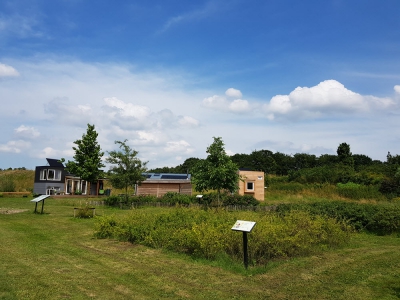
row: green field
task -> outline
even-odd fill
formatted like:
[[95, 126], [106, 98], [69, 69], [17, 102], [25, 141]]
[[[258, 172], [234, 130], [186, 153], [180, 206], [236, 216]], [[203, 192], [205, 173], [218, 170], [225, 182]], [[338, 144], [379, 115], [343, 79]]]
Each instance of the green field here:
[[[93, 237], [95, 219], [73, 219], [73, 207], [79, 204], [79, 200], [64, 200], [46, 199], [44, 214], [33, 214], [34, 204], [26, 198], [0, 198], [0, 299], [400, 299], [400, 238], [396, 236], [379, 236], [367, 234], [352, 234], [351, 243], [344, 248], [324, 252], [314, 256], [272, 261], [262, 267], [250, 267], [247, 271], [240, 265], [230, 265], [226, 262], [197, 260], [182, 254], [171, 253], [138, 245], [106, 239], [97, 239]], [[122, 215], [130, 211], [100, 207], [96, 207], [96, 215]], [[151, 212], [153, 208], [143, 208]]]

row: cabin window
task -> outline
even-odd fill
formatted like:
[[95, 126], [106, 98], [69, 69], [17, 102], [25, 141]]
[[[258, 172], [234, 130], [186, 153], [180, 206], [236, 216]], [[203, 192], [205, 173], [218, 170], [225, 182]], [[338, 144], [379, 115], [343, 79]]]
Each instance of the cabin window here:
[[250, 181], [246, 182], [246, 191], [254, 191], [254, 183], [255, 182]]

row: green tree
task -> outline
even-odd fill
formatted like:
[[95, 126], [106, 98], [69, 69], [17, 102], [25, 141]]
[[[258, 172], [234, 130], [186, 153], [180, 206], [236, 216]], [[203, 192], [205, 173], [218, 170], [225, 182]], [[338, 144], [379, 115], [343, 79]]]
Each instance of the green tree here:
[[258, 151], [254, 150], [250, 155], [251, 165], [253, 169], [258, 171], [262, 171], [266, 174], [273, 174], [275, 173], [277, 168], [277, 164], [273, 156], [274, 156], [273, 152], [269, 150], [260, 150]]
[[116, 151], [116, 150], [108, 152], [109, 156], [106, 158], [106, 162], [112, 165], [108, 173], [108, 177], [113, 187], [120, 189], [125, 189], [125, 193], [126, 201], [128, 198], [128, 187], [133, 186], [142, 182], [145, 178], [142, 174], [147, 171], [146, 166], [147, 162], [142, 162], [138, 157], [137, 159], [138, 152], [133, 149], [126, 144], [127, 140], [114, 142], [119, 145], [120, 150]]
[[314, 168], [317, 164], [317, 159], [315, 155], [304, 153], [297, 153], [293, 155], [294, 165], [294, 170], [298, 170], [310, 168]]
[[188, 158], [182, 163], [184, 164], [178, 165], [175, 169], [175, 171], [179, 173], [191, 173], [192, 168], [193, 168], [200, 159], [199, 158], [191, 157], [189, 158]]
[[273, 157], [275, 161], [277, 166], [276, 169], [276, 175], [284, 176], [289, 174], [290, 171], [294, 169], [294, 158], [289, 155], [279, 152], [273, 153]]
[[252, 165], [252, 163], [251, 156], [247, 154], [241, 154], [237, 153], [232, 156], [231, 155], [231, 160], [241, 169], [250, 169], [250, 170], [254, 169]]
[[[101, 148], [97, 141], [98, 134], [95, 130], [95, 126], [93, 125], [87, 124], [87, 130], [86, 134], [83, 134], [81, 139], [74, 142], [77, 146], [76, 147], [72, 147], [76, 154], [73, 157], [74, 161], [68, 161], [66, 164], [66, 168], [68, 172], [75, 175], [88, 182], [93, 183], [103, 176], [103, 171], [100, 169], [105, 166], [102, 162], [102, 157], [105, 153], [101, 151]], [[63, 164], [66, 160], [62, 157], [61, 161]]]
[[344, 165], [351, 166], [349, 167], [354, 167], [354, 160], [350, 151], [350, 145], [346, 143], [342, 143], [338, 146], [337, 151], [337, 153], [340, 164], [341, 163]]
[[192, 168], [193, 182], [195, 185], [195, 191], [201, 192], [211, 190], [217, 190], [218, 194], [218, 206], [219, 204], [221, 190], [226, 190], [233, 193], [239, 189], [238, 183], [240, 178], [238, 172], [238, 168], [236, 164], [232, 162], [231, 158], [225, 153], [224, 144], [221, 137], [213, 137], [214, 141], [207, 149], [208, 155], [206, 159], [200, 161]]

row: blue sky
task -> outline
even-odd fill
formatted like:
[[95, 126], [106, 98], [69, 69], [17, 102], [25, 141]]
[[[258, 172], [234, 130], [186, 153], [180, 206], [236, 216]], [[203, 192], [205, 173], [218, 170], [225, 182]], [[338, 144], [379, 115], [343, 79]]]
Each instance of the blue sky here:
[[215, 135], [223, 138], [228, 153], [250, 153], [254, 150], [266, 149], [286, 153], [334, 154], [340, 142], [348, 142], [353, 153], [369, 155], [373, 159], [385, 160], [387, 152], [399, 155], [400, 47], [400, 2], [396, 0], [366, 1], [362, 0], [292, 1], [213, 0], [205, 1], [118, 1], [100, 0], [95, 3], [82, 0], [2, 0], [0, 4], [0, 148], [0, 168], [33, 167], [45, 164], [45, 157], [73, 159], [73, 141], [80, 139], [88, 124], [95, 124], [103, 151], [115, 150], [114, 141], [128, 139], [130, 146], [139, 151], [140, 158], [149, 161], [148, 167], [176, 166], [189, 157], [206, 157], [205, 151]]

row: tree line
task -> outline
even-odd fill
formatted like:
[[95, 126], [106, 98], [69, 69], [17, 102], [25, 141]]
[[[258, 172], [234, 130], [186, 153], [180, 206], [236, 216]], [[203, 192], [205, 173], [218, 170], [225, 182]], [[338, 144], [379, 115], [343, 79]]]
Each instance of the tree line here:
[[[255, 150], [249, 154], [236, 154], [230, 157], [231, 161], [236, 165], [238, 169], [246, 169], [256, 171], [262, 171], [267, 175], [284, 177], [288, 182], [298, 182], [303, 184], [316, 183], [345, 184], [352, 183], [366, 185], [374, 185], [379, 187], [379, 191], [390, 197], [396, 197], [400, 196], [400, 155], [393, 155], [388, 152], [386, 161], [374, 160], [366, 155], [362, 154], [352, 154], [349, 143], [342, 143], [337, 148], [336, 155], [328, 154], [323, 154], [319, 156], [305, 153], [298, 153], [290, 155], [279, 152], [273, 152], [269, 150]], [[192, 157], [187, 159], [181, 164], [175, 167], [165, 167], [152, 169], [151, 172], [191, 173], [203, 159]]]
[[[127, 145], [127, 140], [114, 142], [119, 146], [119, 150], [109, 151], [105, 161], [112, 165], [107, 173], [100, 170], [104, 165], [102, 159], [103, 153], [97, 141], [97, 135], [94, 125], [88, 124], [87, 132], [83, 135], [81, 140], [75, 140], [73, 150], [75, 151], [74, 160], [66, 162], [66, 169], [70, 172], [89, 182], [93, 182], [106, 175], [113, 187], [127, 190], [146, 179], [142, 174], [146, 172], [171, 173], [191, 173], [197, 191], [217, 190], [219, 195], [221, 190], [236, 191], [239, 178], [237, 174], [237, 169], [245, 169], [257, 171], [263, 171], [266, 175], [283, 176], [288, 180], [305, 184], [314, 183], [345, 184], [350, 183], [379, 186], [381, 192], [392, 197], [400, 196], [400, 156], [388, 154], [385, 163], [362, 154], [351, 154], [350, 144], [342, 143], [338, 146], [336, 155], [325, 154], [318, 156], [312, 154], [300, 153], [289, 155], [279, 152], [273, 152], [269, 150], [256, 150], [249, 154], [236, 154], [232, 156], [228, 156], [225, 151], [223, 142], [221, 137], [214, 137], [214, 141], [205, 151], [209, 154], [205, 160], [193, 157], [187, 159], [181, 164], [175, 167], [166, 167], [147, 170], [146, 163], [137, 158], [138, 152]], [[65, 163], [65, 158], [60, 160]], [[266, 180], [270, 176], [265, 176]]]

